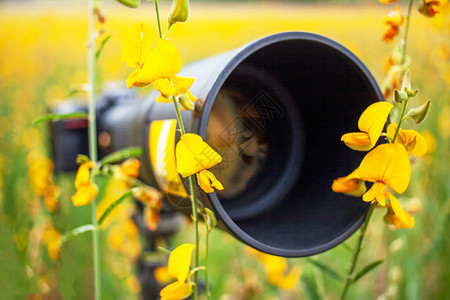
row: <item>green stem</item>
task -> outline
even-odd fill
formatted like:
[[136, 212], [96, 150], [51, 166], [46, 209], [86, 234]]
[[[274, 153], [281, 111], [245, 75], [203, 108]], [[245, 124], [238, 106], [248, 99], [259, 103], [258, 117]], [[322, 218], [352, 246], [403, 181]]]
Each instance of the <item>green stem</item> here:
[[206, 294], [207, 300], [211, 299], [210, 298], [209, 275], [208, 277], [208, 264], [209, 244], [209, 239], [210, 229], [207, 221], [207, 217], [205, 217], [206, 232], [205, 245], [205, 276]]
[[405, 114], [407, 103], [409, 99], [408, 99], [404, 101], [402, 111], [400, 116], [399, 121], [397, 125], [396, 131], [393, 138], [392, 139], [392, 143], [395, 143], [396, 138], [400, 129], [403, 118]]
[[[195, 245], [194, 264], [194, 268], [197, 268], [199, 264], [199, 231], [198, 224], [197, 203], [196, 196], [194, 188], [194, 180], [192, 174], [189, 178], [190, 191], [192, 207], [192, 213], [194, 222], [195, 236]], [[175, 108], [179, 126], [182, 134], [186, 134], [182, 118], [181, 113], [178, 101], [176, 97], [173, 97], [173, 100]], [[198, 277], [197, 273], [194, 273], [194, 284], [195, 282], [193, 298], [194, 300], [198, 298]]]
[[405, 32], [403, 39], [404, 43], [402, 55], [402, 65], [405, 61], [406, 55], [407, 42], [407, 39], [409, 31], [411, 15], [412, 11], [413, 0], [410, 0], [409, 2], [407, 19], [406, 23]]
[[154, 0], [155, 6], [155, 8], [157, 19], [158, 28], [159, 36], [162, 40], [163, 36], [161, 25], [160, 19], [159, 6], [158, 0]]
[[108, 206], [108, 207], [104, 212], [97, 222], [97, 223], [99, 227], [110, 214], [111, 214], [115, 207], [116, 207], [120, 204], [131, 195], [133, 194], [133, 190], [130, 190], [125, 193], [119, 198]]
[[355, 269], [358, 258], [361, 251], [361, 246], [372, 214], [375, 206], [375, 204], [372, 204], [369, 210], [365, 221], [361, 227], [356, 249], [353, 256], [351, 266], [347, 274], [347, 276], [344, 288], [340, 299], [343, 300], [345, 299], [349, 288], [352, 283], [353, 279], [353, 273]]
[[[88, 131], [89, 145], [89, 154], [91, 161], [97, 162], [97, 145], [96, 122], [95, 95], [94, 97], [95, 89], [95, 65], [96, 61], [95, 56], [95, 23], [94, 4], [94, 0], [90, 0], [88, 10], [88, 47], [87, 51], [88, 59], [88, 75], [89, 89], [88, 93], [89, 103], [89, 127]], [[100, 245], [98, 231], [99, 233], [96, 217], [96, 200], [95, 197], [91, 203], [91, 222], [94, 227], [93, 232], [93, 249], [94, 271], [95, 300], [101, 300], [101, 279], [100, 256]]]

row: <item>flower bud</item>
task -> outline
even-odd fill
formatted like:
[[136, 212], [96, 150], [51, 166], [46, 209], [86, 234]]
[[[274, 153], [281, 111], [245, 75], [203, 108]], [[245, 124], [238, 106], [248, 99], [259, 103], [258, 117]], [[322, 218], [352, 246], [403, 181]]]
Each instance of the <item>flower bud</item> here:
[[427, 115], [430, 107], [431, 102], [429, 99], [425, 104], [419, 107], [410, 109], [407, 115], [417, 124], [419, 124], [422, 122], [423, 122]]
[[172, 6], [171, 10], [169, 13], [168, 17], [169, 27], [178, 22], [184, 22], [188, 20], [189, 14], [189, 1], [187, 0], [174, 0]]
[[193, 103], [186, 94], [181, 94], [178, 98], [179, 103], [184, 107], [184, 109], [192, 111], [193, 109], [194, 111], [194, 105]]
[[411, 90], [410, 73], [410, 72], [411, 71], [407, 70], [404, 75], [402, 83], [401, 91], [403, 92], [407, 92], [407, 91]]
[[396, 103], [402, 103], [404, 101], [408, 99], [408, 94], [402, 91], [397, 90], [399, 89], [395, 89], [394, 92], [393, 98]]

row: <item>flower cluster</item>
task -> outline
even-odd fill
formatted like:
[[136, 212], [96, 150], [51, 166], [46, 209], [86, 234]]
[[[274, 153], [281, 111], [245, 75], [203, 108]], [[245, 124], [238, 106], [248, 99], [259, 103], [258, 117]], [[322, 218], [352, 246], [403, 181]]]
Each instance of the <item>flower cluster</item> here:
[[[427, 152], [427, 144], [421, 134], [414, 130], [403, 130], [394, 123], [389, 124], [386, 133], [382, 132], [393, 104], [382, 101], [370, 105], [362, 114], [357, 125], [361, 132], [343, 134], [342, 140], [347, 146], [355, 150], [362, 151], [372, 150], [365, 156], [357, 169], [347, 176], [336, 179], [332, 185], [333, 191], [357, 197], [362, 196], [363, 201], [382, 206], [388, 209], [386, 220], [390, 220], [397, 228], [413, 228], [415, 219], [407, 212], [403, 210], [398, 199], [392, 193], [387, 190], [388, 187], [399, 194], [403, 193], [408, 187], [411, 175], [411, 167], [408, 155], [421, 156]], [[402, 91], [396, 90], [394, 100], [399, 103], [403, 102], [405, 110], [409, 98], [416, 95], [418, 91], [412, 91], [409, 82], [409, 71], [403, 81]], [[406, 115], [402, 114], [399, 124], [408, 117], [417, 121], [420, 114], [420, 123], [425, 118], [429, 107], [429, 103], [423, 106], [411, 109]], [[387, 137], [388, 143], [373, 148], [382, 134]], [[365, 182], [373, 183], [370, 189], [366, 189]]]
[[192, 103], [197, 101], [197, 98], [190, 93], [189, 89], [193, 83], [195, 79], [177, 76], [175, 75], [180, 72], [182, 65], [181, 57], [175, 46], [168, 39], [158, 39], [155, 47], [151, 49], [152, 39], [149, 26], [147, 24], [140, 22], [131, 27], [125, 34], [122, 52], [122, 58], [129, 66], [137, 69], [128, 76], [127, 83], [128, 89], [133, 86], [142, 87], [152, 84], [154, 89], [161, 93], [156, 102], [172, 103], [174, 97], [183, 99], [180, 103], [184, 109], [192, 110], [194, 107]]

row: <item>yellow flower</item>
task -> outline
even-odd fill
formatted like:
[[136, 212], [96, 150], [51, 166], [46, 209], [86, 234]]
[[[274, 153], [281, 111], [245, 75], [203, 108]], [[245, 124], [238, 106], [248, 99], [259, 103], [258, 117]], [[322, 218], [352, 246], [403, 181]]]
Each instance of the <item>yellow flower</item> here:
[[423, 0], [422, 4], [421, 5], [418, 10], [419, 10], [419, 12], [428, 17], [433, 17], [440, 12], [440, 8], [438, 8], [442, 5], [442, 1], [440, 0]]
[[380, 136], [390, 111], [392, 109], [393, 105], [387, 102], [381, 101], [370, 105], [362, 114], [358, 122], [358, 128], [363, 132], [349, 133], [345, 134], [340, 138], [346, 145], [352, 149], [360, 151], [367, 151], [373, 148], [377, 141]]
[[127, 219], [122, 222], [113, 225], [108, 232], [107, 237], [108, 244], [111, 249], [115, 251], [123, 254], [131, 260], [134, 261], [138, 258], [142, 250], [142, 247], [139, 240], [139, 234], [138, 229], [135, 223], [131, 219]]
[[151, 39], [149, 26], [141, 22], [130, 28], [125, 35], [122, 51], [122, 58], [129, 66], [137, 69], [130, 74], [127, 79], [127, 87], [131, 88], [132, 86], [143, 87], [153, 83], [153, 88], [162, 94], [155, 101], [168, 103], [173, 101], [172, 96], [186, 95], [193, 103], [198, 99], [190, 93], [189, 89], [195, 79], [175, 76], [182, 68], [181, 56], [176, 48], [170, 41], [163, 39], [158, 39], [156, 46], [151, 51]]
[[301, 276], [301, 270], [299, 267], [295, 267], [289, 268], [289, 267], [285, 258], [271, 255], [257, 251], [253, 249], [250, 249], [250, 253], [256, 256], [263, 265], [268, 281], [273, 284], [284, 290], [288, 290], [293, 288], [299, 280]]
[[163, 289], [161, 290], [160, 294], [161, 300], [179, 300], [184, 299], [188, 297], [192, 294], [192, 285], [187, 283], [181, 284], [181, 286], [178, 282], [174, 282], [174, 283], [168, 285]]
[[407, 212], [403, 210], [397, 198], [390, 194], [389, 193], [390, 202], [387, 206], [388, 210], [384, 218], [388, 223], [392, 223], [396, 228], [404, 228], [409, 229], [415, 226], [415, 221], [413, 217]]
[[196, 247], [192, 244], [186, 243], [179, 246], [172, 251], [169, 257], [168, 266], [168, 273], [173, 277], [177, 279], [177, 281], [167, 286], [161, 290], [160, 295], [162, 300], [180, 300], [185, 298], [189, 296], [192, 292], [192, 285], [187, 281], [191, 262], [192, 250]]
[[138, 177], [139, 173], [140, 163], [138, 159], [134, 158], [130, 158], [126, 160], [120, 165], [120, 171], [127, 176], [134, 178]]
[[[194, 78], [188, 78], [175, 76], [170, 79], [166, 78], [156, 80], [153, 86], [155, 90], [159, 91], [161, 94], [155, 101], [160, 102], [168, 103], [172, 102], [172, 97], [178, 95], [185, 94], [191, 102], [196, 102], [197, 99], [189, 90], [194, 81]], [[185, 105], [182, 105], [182, 111], [185, 107]], [[182, 102], [179, 103], [183, 104]]]
[[61, 239], [60, 241], [61, 235], [61, 234], [51, 226], [45, 230], [43, 238], [45, 244], [46, 244], [48, 252], [49, 257], [54, 261], [56, 261], [59, 259], [60, 253]]
[[184, 178], [197, 173], [199, 185], [206, 193], [210, 193], [214, 191], [213, 187], [219, 190], [223, 189], [222, 185], [208, 169], [214, 166], [222, 161], [222, 157], [207, 144], [203, 140], [199, 135], [189, 133], [181, 136], [180, 141], [177, 143], [176, 150], [177, 170]]
[[377, 147], [368, 153], [361, 162], [356, 175], [360, 179], [374, 183], [370, 189], [363, 195], [363, 201], [368, 202], [377, 202], [384, 207], [386, 203], [385, 201], [386, 193], [385, 194], [386, 185], [388, 186], [398, 193], [403, 193], [408, 186], [411, 174], [411, 167], [407, 152], [404, 147], [396, 143], [394, 144], [384, 144]]
[[405, 19], [401, 12], [400, 6], [397, 5], [396, 9], [393, 11], [389, 12], [389, 14], [383, 18], [383, 22], [389, 26], [388, 30], [387, 30], [383, 36], [383, 40], [386, 42], [390, 42], [396, 37], [399, 32], [399, 27], [404, 23]]
[[[421, 134], [414, 130], [403, 130], [400, 128], [395, 142], [403, 145], [408, 153], [416, 156], [420, 156], [424, 155], [427, 151], [427, 144], [425, 138]], [[394, 136], [397, 128], [397, 124], [392, 123], [387, 126], [387, 133], [392, 137]]]
[[77, 189], [76, 194], [72, 196], [72, 201], [75, 206], [83, 206], [89, 204], [96, 196], [98, 192], [98, 188], [91, 182], [90, 177], [90, 170], [96, 165], [91, 162], [84, 162], [79, 168], [76, 176], [75, 183], [75, 188]]
[[367, 189], [364, 181], [357, 178], [352, 178], [351, 173], [350, 175], [345, 177], [341, 177], [335, 180], [334, 181], [332, 185], [332, 190], [337, 193], [342, 193], [350, 196], [359, 197], [363, 195], [366, 191]]
[[379, 0], [380, 3], [386, 4], [390, 4], [400, 1], [398, 0]]

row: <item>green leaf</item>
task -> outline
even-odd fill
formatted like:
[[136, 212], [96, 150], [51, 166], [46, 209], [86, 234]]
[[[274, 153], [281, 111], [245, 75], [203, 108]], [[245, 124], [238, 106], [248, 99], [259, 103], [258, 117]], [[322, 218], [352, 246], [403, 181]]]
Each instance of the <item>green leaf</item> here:
[[301, 280], [305, 288], [304, 290], [308, 296], [308, 299], [313, 300], [319, 300], [323, 299], [320, 295], [318, 289], [314, 276], [308, 275], [306, 274], [302, 276]]
[[115, 201], [109, 205], [97, 222], [98, 225], [100, 226], [107, 217], [111, 214], [115, 207], [116, 207], [119, 205], [133, 193], [133, 190], [129, 190], [120, 197]]
[[332, 278], [338, 281], [343, 281], [343, 278], [334, 270], [328, 266], [323, 263], [319, 262], [319, 261], [308, 258], [306, 260], [315, 266], [322, 271], [326, 273]]
[[57, 121], [65, 119], [78, 119], [80, 118], [87, 119], [88, 117], [87, 113], [83, 112], [73, 112], [75, 113], [61, 114], [51, 113], [43, 115], [34, 119], [32, 123], [34, 125], [44, 122], [55, 121]]
[[97, 61], [100, 56], [105, 46], [108, 41], [112, 36], [112, 34], [111, 34], [107, 36], [102, 40], [102, 42], [100, 44], [99, 48], [97, 50], [95, 56], [95, 58]]
[[141, 156], [143, 153], [143, 151], [141, 147], [131, 147], [123, 149], [122, 149], [112, 153], [104, 157], [100, 162], [102, 165], [118, 163], [128, 158]]
[[384, 259], [380, 260], [378, 260], [371, 263], [366, 266], [357, 273], [354, 277], [352, 281], [352, 283], [356, 282], [358, 280], [366, 274], [377, 267], [379, 265], [384, 262]]
[[117, 0], [117, 1], [125, 6], [129, 7], [130, 8], [135, 8], [139, 7], [140, 3], [140, 0]]

